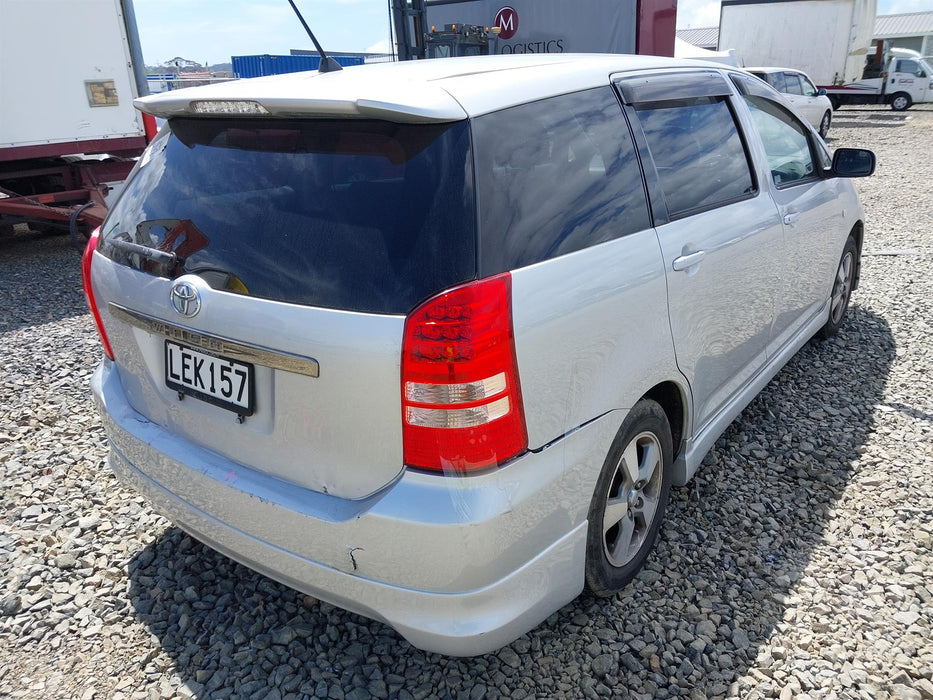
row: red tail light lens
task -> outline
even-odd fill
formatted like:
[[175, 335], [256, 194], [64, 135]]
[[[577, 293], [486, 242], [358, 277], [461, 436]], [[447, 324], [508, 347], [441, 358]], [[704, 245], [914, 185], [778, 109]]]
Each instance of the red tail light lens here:
[[143, 112], [142, 116], [144, 127], [145, 139], [147, 144], [151, 142], [154, 139], [158, 132], [158, 128], [154, 116]]
[[526, 450], [527, 440], [515, 354], [511, 315], [511, 275], [503, 274], [461, 286], [430, 299], [410, 314], [406, 320], [402, 357], [402, 396], [404, 460], [409, 466], [442, 471], [463, 472], [496, 466]]
[[85, 248], [82, 258], [82, 282], [88, 306], [100, 336], [104, 352], [109, 359], [113, 360], [114, 356], [108, 339], [104, 330], [93, 292], [91, 280], [91, 268], [94, 252], [97, 248], [101, 229], [97, 228], [92, 233]]

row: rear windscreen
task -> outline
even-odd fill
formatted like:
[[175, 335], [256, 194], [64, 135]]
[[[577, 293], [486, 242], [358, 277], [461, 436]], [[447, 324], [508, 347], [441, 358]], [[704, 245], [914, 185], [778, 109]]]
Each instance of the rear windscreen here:
[[[475, 277], [475, 244], [470, 143], [467, 122], [439, 125], [407, 125], [376, 121], [325, 120], [273, 121], [175, 118], [151, 145], [103, 226], [101, 252], [116, 261], [160, 276], [201, 275], [212, 287], [263, 298], [306, 305], [376, 313], [406, 313], [421, 300], [442, 289]], [[176, 256], [142, 256], [133, 244]]]

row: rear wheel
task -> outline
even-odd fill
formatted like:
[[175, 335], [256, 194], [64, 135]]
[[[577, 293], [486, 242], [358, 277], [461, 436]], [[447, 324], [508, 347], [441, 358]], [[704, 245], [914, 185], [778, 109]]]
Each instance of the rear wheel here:
[[831, 114], [828, 110], [823, 116], [820, 123], [819, 129], [819, 133], [821, 137], [825, 139], [828, 133], [830, 127], [831, 121]]
[[834, 281], [830, 302], [829, 316], [825, 324], [816, 335], [824, 339], [834, 336], [842, 324], [850, 302], [852, 288], [854, 283], [858, 255], [857, 246], [851, 235], [847, 240], [842, 254]]
[[672, 459], [672, 442], [670, 426], [662, 407], [652, 400], [641, 400], [631, 411], [618, 431], [600, 475], [589, 511], [586, 568], [586, 585], [596, 595], [609, 596], [624, 588], [640, 570], [653, 547], [662, 520], [671, 485]]
[[903, 92], [898, 92], [893, 95], [891, 99], [891, 108], [895, 111], [903, 111], [908, 109], [912, 105], [912, 101], [909, 95]]

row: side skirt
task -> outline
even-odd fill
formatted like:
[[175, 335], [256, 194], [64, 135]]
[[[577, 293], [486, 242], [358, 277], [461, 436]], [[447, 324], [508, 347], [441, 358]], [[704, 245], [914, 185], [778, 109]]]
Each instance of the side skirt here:
[[770, 359], [739, 393], [726, 403], [723, 407], [697, 435], [686, 440], [682, 455], [674, 462], [674, 485], [684, 485], [694, 476], [706, 454], [716, 441], [729, 425], [796, 353], [799, 349], [804, 346], [824, 324], [828, 317], [830, 300], [826, 300], [820, 309], [804, 327], [776, 354]]

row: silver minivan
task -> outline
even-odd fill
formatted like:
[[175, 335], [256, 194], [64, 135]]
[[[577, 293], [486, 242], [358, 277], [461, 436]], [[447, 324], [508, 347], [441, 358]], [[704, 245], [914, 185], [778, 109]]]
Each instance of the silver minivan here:
[[91, 381], [110, 442], [111, 468], [184, 530], [232, 558], [296, 589], [388, 624], [419, 648], [456, 655], [485, 653], [513, 640], [588, 588], [597, 595], [612, 595], [633, 579], [653, 548], [671, 485], [686, 483], [721, 432], [806, 341], [838, 330], [858, 280], [864, 215], [848, 177], [871, 175], [876, 161], [869, 150], [840, 149], [833, 155], [776, 91], [742, 71], [695, 62], [639, 56], [527, 55], [422, 61], [239, 81], [145, 97], [136, 106], [168, 121], [140, 159], [115, 207], [88, 244], [83, 261], [84, 286], [106, 355]]

